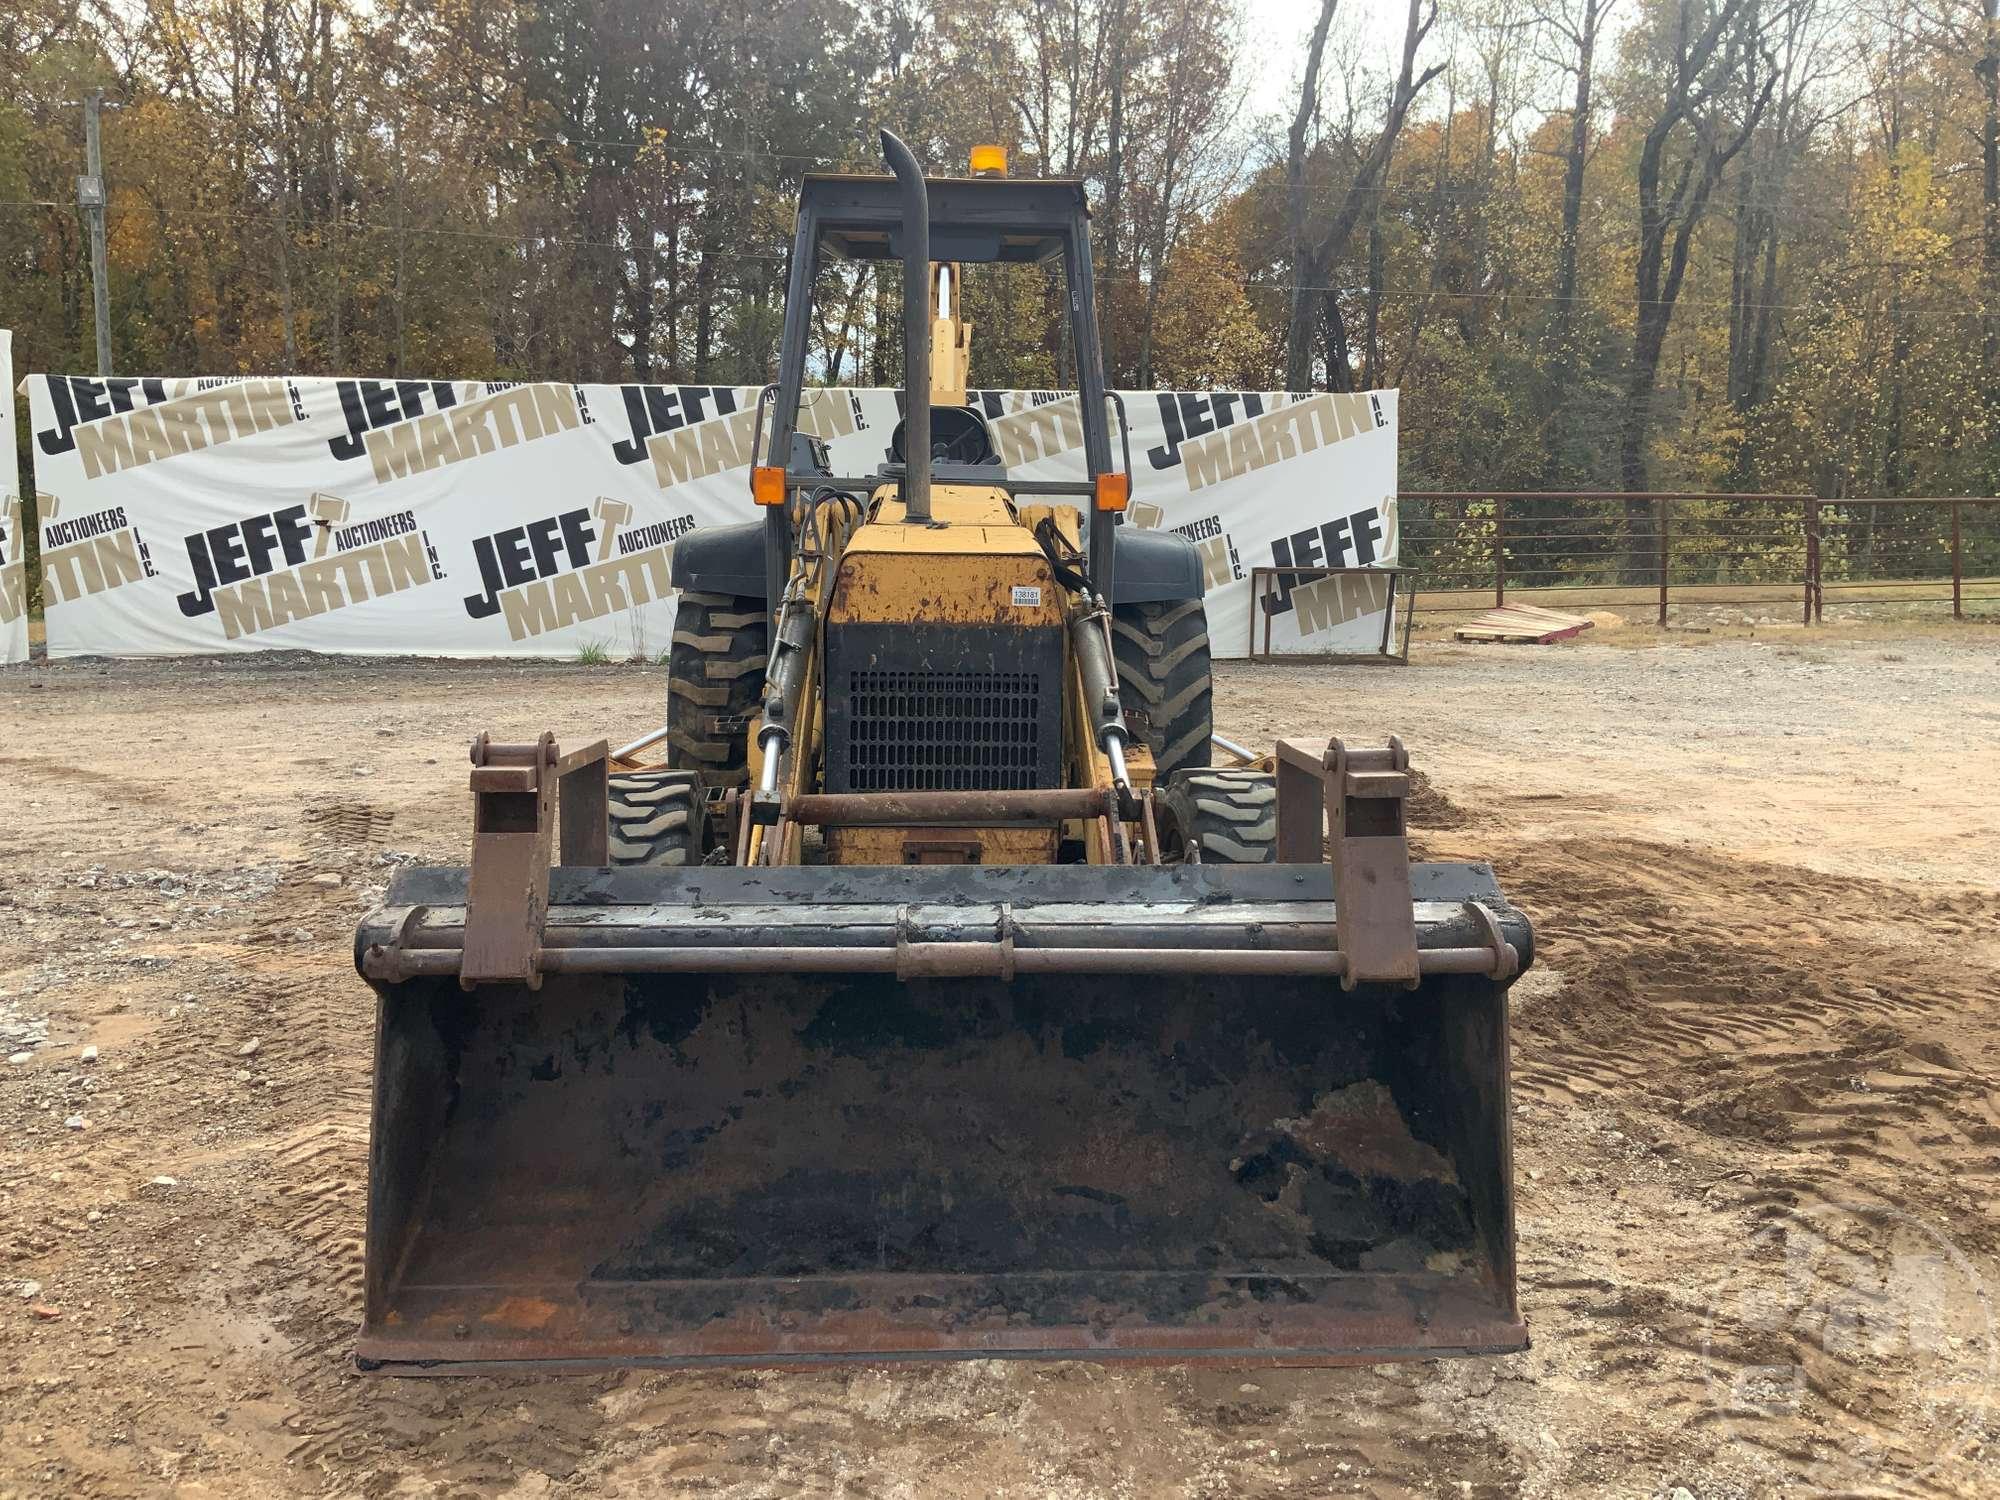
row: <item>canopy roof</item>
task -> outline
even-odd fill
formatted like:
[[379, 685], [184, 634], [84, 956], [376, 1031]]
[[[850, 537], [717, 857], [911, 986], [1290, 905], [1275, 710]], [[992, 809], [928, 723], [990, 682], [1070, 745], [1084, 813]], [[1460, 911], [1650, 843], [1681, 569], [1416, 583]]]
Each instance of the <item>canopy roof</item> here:
[[[1088, 213], [1083, 182], [1071, 179], [926, 178], [930, 215], [930, 258], [935, 261], [982, 262], [1038, 262], [1061, 254], [1082, 232]], [[898, 259], [903, 199], [893, 176], [812, 174], [803, 179], [799, 214], [816, 226], [816, 244], [848, 259]]]

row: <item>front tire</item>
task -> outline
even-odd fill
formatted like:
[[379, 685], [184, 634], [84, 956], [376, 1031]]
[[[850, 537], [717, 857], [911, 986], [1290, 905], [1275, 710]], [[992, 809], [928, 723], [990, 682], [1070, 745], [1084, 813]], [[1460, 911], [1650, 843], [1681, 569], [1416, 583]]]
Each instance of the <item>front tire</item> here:
[[702, 864], [707, 837], [707, 803], [700, 774], [689, 770], [656, 770], [613, 772], [608, 778], [609, 852], [613, 867], [688, 867]]
[[699, 771], [710, 785], [729, 787], [747, 784], [747, 729], [758, 712], [768, 655], [768, 612], [763, 602], [754, 598], [683, 590], [679, 598], [669, 656], [667, 761], [674, 768]]
[[1212, 678], [1210, 644], [1202, 599], [1121, 604], [1113, 609], [1112, 638], [1122, 707], [1130, 729], [1152, 749], [1156, 783], [1164, 785], [1176, 772], [1209, 767], [1212, 726]]
[[1167, 784], [1158, 806], [1163, 857], [1168, 863], [1255, 864], [1276, 863], [1277, 799], [1275, 775], [1255, 770], [1220, 769], [1177, 772]]

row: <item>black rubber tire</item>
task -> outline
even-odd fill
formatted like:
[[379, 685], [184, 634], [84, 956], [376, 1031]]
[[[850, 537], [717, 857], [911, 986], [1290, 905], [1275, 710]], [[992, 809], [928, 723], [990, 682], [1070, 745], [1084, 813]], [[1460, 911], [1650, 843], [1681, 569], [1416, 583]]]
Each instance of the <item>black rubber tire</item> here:
[[673, 767], [700, 771], [709, 785], [728, 787], [747, 783], [747, 731], [759, 708], [767, 661], [768, 613], [762, 601], [747, 597], [684, 591], [680, 594], [669, 655], [667, 762]]
[[1276, 778], [1269, 772], [1235, 769], [1201, 769], [1177, 773], [1167, 784], [1157, 809], [1163, 852], [1168, 862], [1251, 864], [1276, 862]]
[[1210, 646], [1203, 602], [1197, 599], [1116, 605], [1113, 611], [1112, 636], [1122, 709], [1134, 736], [1148, 745], [1154, 757], [1156, 784], [1162, 784], [1179, 771], [1206, 767], [1211, 763], [1212, 685]]
[[701, 865], [705, 851], [708, 815], [701, 774], [690, 770], [648, 770], [611, 773], [608, 778], [609, 852], [612, 866], [681, 867]]

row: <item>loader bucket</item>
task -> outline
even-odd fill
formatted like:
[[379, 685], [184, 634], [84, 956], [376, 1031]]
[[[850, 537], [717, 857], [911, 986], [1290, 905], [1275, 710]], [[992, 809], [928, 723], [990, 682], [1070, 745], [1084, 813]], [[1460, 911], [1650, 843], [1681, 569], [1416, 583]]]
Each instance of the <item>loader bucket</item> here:
[[1010, 1357], [1318, 1365], [1518, 1350], [1527, 1344], [1515, 1297], [1505, 983], [1472, 970], [1486, 910], [1526, 963], [1531, 935], [1481, 865], [1420, 865], [1412, 869], [1420, 949], [1446, 968], [1413, 988], [1354, 988], [1311, 967], [1332, 945], [1331, 876], [1324, 865], [1179, 868], [1021, 867], [555, 870], [540, 984], [459, 986], [465, 870], [406, 870], [358, 935], [356, 959], [380, 996], [361, 1364], [396, 1373], [464, 1373], [502, 1366], [719, 1365]]

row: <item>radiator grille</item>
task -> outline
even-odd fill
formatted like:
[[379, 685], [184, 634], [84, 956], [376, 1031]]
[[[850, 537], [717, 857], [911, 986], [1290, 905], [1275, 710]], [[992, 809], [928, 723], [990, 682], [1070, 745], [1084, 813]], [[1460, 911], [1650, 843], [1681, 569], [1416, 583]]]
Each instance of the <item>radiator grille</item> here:
[[1044, 764], [1042, 673], [1020, 672], [859, 670], [849, 673], [847, 789], [857, 791], [1040, 789]]

